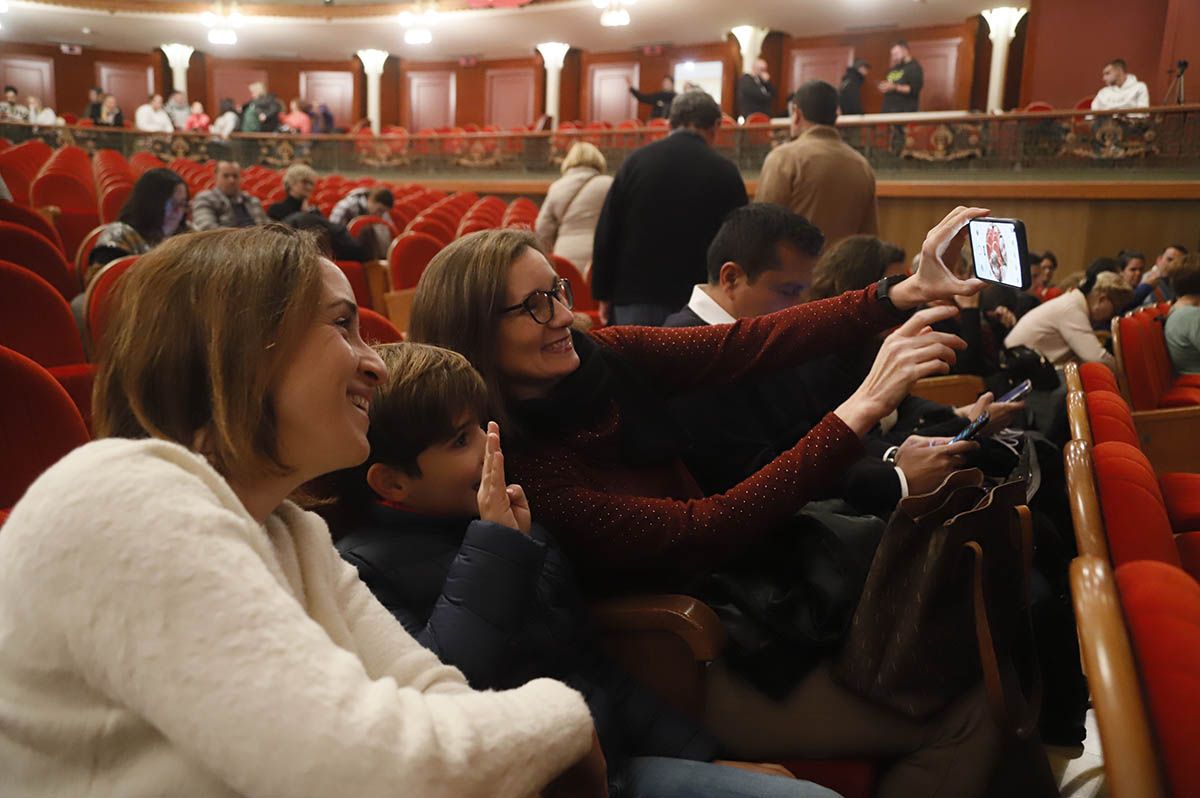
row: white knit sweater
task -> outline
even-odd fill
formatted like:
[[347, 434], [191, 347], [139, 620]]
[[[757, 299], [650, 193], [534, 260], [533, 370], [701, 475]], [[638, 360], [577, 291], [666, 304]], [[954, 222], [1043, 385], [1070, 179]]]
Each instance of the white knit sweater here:
[[274, 798], [523, 796], [533, 793], [589, 749], [592, 723], [581, 696], [557, 682], [541, 679], [509, 692], [472, 692], [458, 670], [441, 664], [405, 632], [337, 555], [323, 520], [286, 502], [261, 526], [250, 517], [226, 482], [202, 458], [175, 444], [159, 441], [102, 440], [79, 448], [44, 474], [18, 503], [0, 534], [0, 792], [5, 796], [270, 796]]

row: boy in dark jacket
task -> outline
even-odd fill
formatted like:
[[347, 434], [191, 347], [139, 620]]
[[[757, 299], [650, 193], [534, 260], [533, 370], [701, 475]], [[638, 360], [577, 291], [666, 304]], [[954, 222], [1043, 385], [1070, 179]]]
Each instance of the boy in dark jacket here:
[[347, 531], [336, 544], [343, 557], [356, 566], [363, 581], [413, 636], [445, 662], [459, 668], [476, 689], [504, 689], [540, 676], [556, 678], [580, 691], [589, 706], [608, 766], [610, 794], [637, 796], [832, 796], [825, 788], [777, 775], [777, 766], [755, 766], [763, 772], [710, 764], [717, 753], [716, 742], [697, 726], [669, 708], [599, 653], [587, 624], [579, 592], [564, 555], [542, 528], [533, 523], [522, 488], [506, 484], [497, 424], [482, 430], [487, 390], [480, 376], [461, 355], [435, 347], [405, 343], [377, 347], [390, 372], [369, 406], [371, 455], [365, 464], [342, 475], [336, 512]]

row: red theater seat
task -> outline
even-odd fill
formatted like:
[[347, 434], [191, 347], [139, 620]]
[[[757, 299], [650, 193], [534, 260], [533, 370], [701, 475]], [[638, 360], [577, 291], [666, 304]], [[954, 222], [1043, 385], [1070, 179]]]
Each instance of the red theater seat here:
[[428, 264], [444, 245], [439, 240], [426, 234], [417, 232], [406, 232], [393, 241], [389, 249], [388, 258], [392, 290], [402, 290], [416, 287], [421, 275]]
[[47, 217], [30, 207], [7, 201], [0, 201], [0, 221], [6, 221], [25, 226], [44, 236], [57, 246], [64, 256], [68, 254], [56, 229]]
[[40, 474], [72, 450], [90, 440], [87, 429], [75, 405], [65, 390], [47, 371], [32, 360], [0, 345], [0, 384], [6, 387], [0, 393], [0, 508], [11, 508]]
[[1167, 352], [1163, 328], [1168, 311], [1161, 305], [1138, 311], [1113, 320], [1113, 331], [1119, 369], [1123, 375], [1125, 388], [1133, 409], [1139, 410], [1200, 405], [1200, 379], [1195, 375], [1176, 376]]
[[384, 316], [369, 309], [359, 308], [359, 314], [360, 326], [362, 338], [369, 344], [383, 344], [400, 342], [405, 338], [398, 328]]
[[1095, 445], [1092, 452], [1097, 486], [1111, 559], [1115, 566], [1138, 560], [1158, 560], [1181, 568], [1182, 564], [1160, 489], [1152, 468], [1140, 450], [1125, 443], [1114, 441]]
[[63, 295], [68, 301], [80, 292], [79, 282], [58, 246], [46, 237], [22, 225], [0, 221], [0, 252], [5, 260], [26, 268], [42, 277]]
[[1135, 562], [1117, 567], [1116, 578], [1151, 722], [1161, 763], [1170, 794], [1177, 797], [1200, 796], [1200, 758], [1195, 753], [1200, 734], [1200, 588], [1195, 579], [1179, 569], [1159, 562]]
[[137, 256], [125, 256], [114, 260], [104, 265], [93, 278], [87, 290], [84, 306], [85, 325], [91, 350], [94, 356], [98, 351], [113, 314], [116, 309], [113, 304], [114, 292], [120, 279], [137, 260]]
[[1083, 383], [1084, 390], [1088, 392], [1103, 390], [1119, 394], [1120, 391], [1116, 376], [1109, 367], [1101, 363], [1083, 363], [1078, 366], [1080, 376]]

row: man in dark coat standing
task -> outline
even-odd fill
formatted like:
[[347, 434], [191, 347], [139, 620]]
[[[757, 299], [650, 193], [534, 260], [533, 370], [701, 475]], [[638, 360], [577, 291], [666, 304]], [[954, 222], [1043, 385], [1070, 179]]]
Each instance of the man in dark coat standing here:
[[763, 113], [770, 116], [773, 102], [776, 96], [776, 88], [771, 82], [767, 63], [764, 59], [760, 58], [754, 62], [753, 72], [740, 76], [737, 87], [737, 102], [738, 114], [743, 117], [748, 117], [754, 113]]
[[841, 115], [860, 115], [864, 113], [861, 95], [861, 91], [866, 77], [870, 70], [870, 64], [861, 59], [857, 59], [847, 68], [839, 88], [838, 101]]
[[748, 202], [744, 181], [735, 164], [712, 148], [721, 116], [720, 108], [710, 95], [699, 91], [681, 93], [672, 104], [670, 118], [671, 134], [632, 153], [621, 166], [609, 191], [595, 230], [592, 274], [592, 293], [600, 303], [601, 317], [608, 323], [658, 326], [687, 301], [693, 285], [706, 279], [705, 252], [728, 212]]
[[634, 87], [631, 80], [626, 79], [631, 94], [640, 103], [651, 106], [650, 119], [664, 118], [668, 118], [672, 102], [677, 95], [674, 89], [674, 79], [669, 75], [663, 77], [660, 92], [642, 92]]

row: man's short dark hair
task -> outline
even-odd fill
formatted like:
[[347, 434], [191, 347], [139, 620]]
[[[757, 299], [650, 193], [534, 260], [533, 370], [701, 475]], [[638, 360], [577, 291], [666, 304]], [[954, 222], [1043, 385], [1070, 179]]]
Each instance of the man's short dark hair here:
[[1172, 287], [1178, 295], [1183, 296], [1200, 294], [1200, 254], [1194, 255], [1189, 254], [1173, 267], [1169, 278]]
[[1042, 260], [1050, 260], [1054, 267], [1057, 268], [1058, 262], [1056, 254], [1049, 250], [1045, 250], [1040, 256], [1038, 261], [1039, 265]]
[[90, 89], [90, 91], [103, 95], [105, 93], [103, 88], [97, 86], [95, 86]]
[[831, 126], [836, 123], [838, 108], [838, 97], [837, 90], [829, 83], [818, 80], [810, 80], [801, 85], [789, 98], [789, 103], [799, 108], [804, 118], [810, 123]]
[[701, 91], [687, 91], [677, 95], [670, 106], [669, 124], [672, 129], [690, 127], [702, 130], [710, 130], [718, 125], [722, 114], [720, 107], [708, 93]]
[[391, 191], [386, 188], [374, 188], [368, 195], [368, 200], [380, 203], [388, 208], [394, 207], [394, 197]]
[[801, 254], [818, 257], [824, 244], [824, 237], [820, 230], [805, 218], [778, 205], [769, 203], [754, 203], [736, 209], [728, 214], [708, 249], [706, 258], [709, 282], [714, 285], [719, 282], [721, 268], [725, 262], [736, 262], [752, 284], [764, 272], [780, 268], [779, 245], [793, 246]]
[[17, 87], [10, 85], [6, 85], [4, 88], [4, 93], [12, 92], [15, 93], [19, 93]]
[[1118, 257], [1122, 270], [1126, 267], [1130, 261], [1137, 259], [1138, 260], [1146, 261], [1146, 256], [1142, 252], [1134, 250], [1123, 250], [1119, 253]]
[[1188, 248], [1181, 244], [1169, 244], [1167, 248], [1171, 248], [1175, 249], [1184, 255], [1190, 254]]
[[1114, 66], [1119, 68], [1123, 71], [1128, 71], [1128, 67], [1124, 59], [1117, 58], [1108, 62], [1108, 66]]
[[910, 50], [909, 43], [904, 39], [898, 39], [893, 42], [891, 46], [894, 47], [900, 47], [906, 50]]
[[664, 80], [668, 80], [672, 82], [673, 85], [675, 81], [673, 76], [671, 75], [664, 75], [663, 78]]

